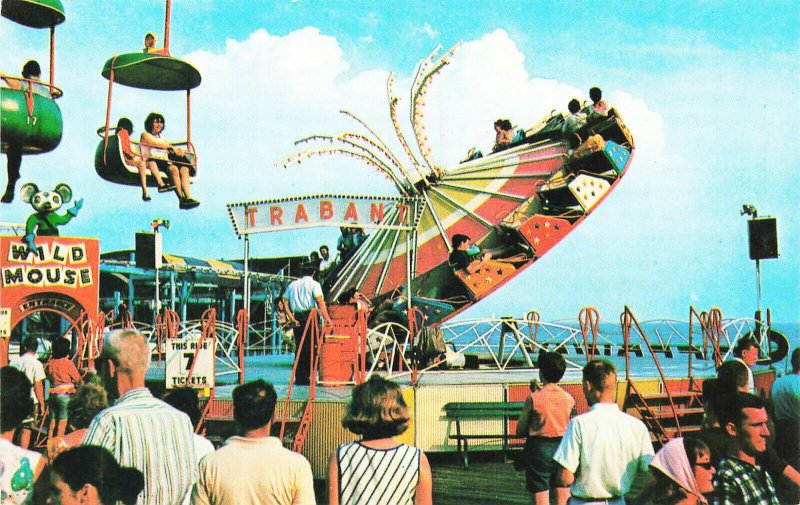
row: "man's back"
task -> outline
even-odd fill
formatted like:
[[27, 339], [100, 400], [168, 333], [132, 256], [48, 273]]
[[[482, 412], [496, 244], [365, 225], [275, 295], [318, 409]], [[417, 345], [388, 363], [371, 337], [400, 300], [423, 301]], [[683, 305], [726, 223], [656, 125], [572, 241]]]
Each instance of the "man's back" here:
[[323, 297], [321, 285], [310, 276], [305, 276], [290, 283], [285, 292], [284, 296], [289, 303], [292, 312], [305, 312], [317, 307], [315, 297]]
[[249, 503], [313, 505], [315, 501], [313, 486], [313, 475], [309, 463], [303, 456], [283, 448], [278, 439], [274, 437], [251, 438], [235, 436], [230, 438], [223, 447], [205, 457], [201, 462], [198, 479], [192, 494], [192, 504], [240, 504]]
[[615, 403], [598, 403], [592, 406], [590, 412], [573, 418], [554, 457], [555, 461], [575, 475], [575, 481], [571, 488], [572, 494], [578, 497], [589, 498], [607, 498], [624, 496], [629, 490], [638, 469], [645, 473], [654, 453], [649, 433], [641, 421], [621, 412]]
[[196, 465], [192, 435], [193, 431], [188, 416], [152, 396], [148, 389], [139, 388], [128, 391], [113, 405], [96, 416], [90, 426], [82, 445], [100, 445], [109, 450], [122, 466], [132, 466], [143, 472], [145, 480], [145, 488], [137, 503], [142, 504], [179, 504], [188, 492], [193, 481]]

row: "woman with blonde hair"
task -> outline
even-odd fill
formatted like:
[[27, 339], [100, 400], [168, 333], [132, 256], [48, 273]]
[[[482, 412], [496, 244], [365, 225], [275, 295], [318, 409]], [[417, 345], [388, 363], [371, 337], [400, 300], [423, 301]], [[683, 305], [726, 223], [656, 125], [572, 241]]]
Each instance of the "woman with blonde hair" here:
[[343, 426], [353, 433], [360, 436], [360, 440], [339, 446], [330, 459], [328, 478], [329, 505], [400, 505], [405, 504], [426, 505], [432, 503], [432, 480], [430, 466], [424, 453], [419, 449], [397, 441], [393, 438], [405, 432], [410, 424], [410, 414], [399, 385], [374, 374], [368, 381], [355, 387], [342, 422]]

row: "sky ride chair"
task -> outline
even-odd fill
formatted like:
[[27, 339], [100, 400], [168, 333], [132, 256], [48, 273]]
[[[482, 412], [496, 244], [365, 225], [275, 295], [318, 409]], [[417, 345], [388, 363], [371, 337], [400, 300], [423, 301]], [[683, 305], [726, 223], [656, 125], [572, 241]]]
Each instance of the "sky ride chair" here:
[[[197, 172], [197, 154], [191, 139], [191, 90], [200, 85], [202, 76], [193, 65], [169, 54], [169, 19], [171, 2], [167, 0], [165, 28], [165, 47], [157, 52], [139, 52], [118, 54], [106, 61], [102, 70], [102, 76], [109, 80], [105, 125], [96, 130], [101, 139], [95, 154], [95, 169], [99, 176], [105, 180], [117, 184], [139, 186], [140, 182], [137, 168], [126, 162], [122, 152], [115, 128], [111, 126], [111, 111], [113, 88], [114, 83], [134, 88], [158, 91], [186, 91], [186, 141], [171, 142], [171, 145], [182, 148], [190, 162], [190, 181], [194, 182]], [[168, 159], [167, 149], [152, 149], [148, 159]], [[148, 169], [146, 182], [149, 187], [157, 187], [157, 181]], [[131, 139], [131, 148], [136, 154], [141, 154], [141, 145]], [[170, 161], [174, 165], [179, 166], [180, 162]]]
[[0, 105], [2, 103], [0, 133], [0, 144], [4, 153], [11, 158], [16, 150], [16, 156], [46, 153], [55, 149], [61, 141], [63, 130], [62, 112], [54, 100], [62, 96], [62, 91], [54, 85], [54, 68], [55, 26], [65, 21], [64, 9], [60, 0], [3, 0], [1, 13], [3, 17], [22, 25], [33, 28], [50, 28], [50, 49], [49, 84], [15, 75], [0, 74], [3, 78], [0, 82]]

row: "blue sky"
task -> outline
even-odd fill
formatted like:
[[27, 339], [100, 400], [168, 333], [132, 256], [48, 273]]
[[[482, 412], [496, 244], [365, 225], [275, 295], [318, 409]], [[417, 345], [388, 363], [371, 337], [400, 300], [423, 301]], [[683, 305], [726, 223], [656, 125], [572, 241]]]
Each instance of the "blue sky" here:
[[[200, 153], [201, 172], [192, 192], [204, 203], [194, 212], [179, 211], [173, 197], [164, 194], [143, 205], [137, 189], [108, 184], [96, 176], [91, 159], [99, 139], [94, 132], [104, 121], [107, 81], [99, 75], [104, 62], [114, 54], [140, 50], [144, 32], [155, 31], [162, 39], [164, 2], [155, 0], [118, 3], [64, 0], [68, 19], [56, 30], [56, 82], [66, 93], [59, 102], [65, 119], [65, 137], [56, 152], [24, 159], [21, 179], [47, 186], [64, 180], [86, 201], [82, 214], [61, 233], [100, 237], [103, 251], [133, 247], [133, 234], [158, 216], [170, 219], [174, 226], [165, 237], [166, 249], [173, 253], [216, 258], [241, 256], [242, 244], [234, 235], [224, 205], [231, 201], [324, 192], [393, 194], [383, 178], [352, 161], [324, 158], [285, 170], [274, 164], [294, 151], [293, 141], [313, 133], [336, 133], [354, 127], [337, 113], [343, 107], [361, 116], [387, 140], [392, 134], [386, 111], [385, 82], [389, 71], [396, 74], [395, 92], [405, 98], [417, 62], [439, 44], [447, 48], [462, 40], [451, 64], [431, 87], [426, 118], [433, 153], [443, 166], [453, 165], [472, 144], [485, 149], [493, 143], [492, 120], [508, 116], [521, 125], [529, 124], [599, 84], [631, 125], [638, 147], [629, 173], [612, 196], [574, 233], [494, 296], [476, 305], [467, 316], [518, 314], [536, 308], [545, 320], [576, 316], [583, 305], [597, 306], [604, 321], [615, 321], [625, 303], [642, 319], [674, 317], [686, 320], [690, 303], [701, 309], [718, 305], [726, 316], [750, 316], [755, 306], [755, 267], [747, 256], [746, 221], [738, 212], [745, 202], [779, 219], [780, 259], [762, 262], [764, 302], [781, 322], [799, 320], [800, 267], [795, 175], [800, 158], [797, 84], [800, 80], [800, 12], [792, 2], [764, 2], [755, 6], [740, 2], [607, 2], [505, 2], [229, 1], [173, 0], [171, 53], [194, 63], [203, 74], [203, 84], [193, 92], [193, 139]], [[154, 93], [115, 87], [112, 117], [131, 116], [139, 133], [146, 112], [157, 109], [167, 116], [166, 136], [175, 141], [184, 136], [181, 93]], [[2, 18], [0, 70], [16, 74], [29, 57], [47, 61], [47, 32], [21, 28]], [[335, 229], [260, 237], [253, 239], [253, 255], [303, 254], [337, 237]], [[20, 201], [0, 207], [0, 221], [24, 221], [30, 209]]]

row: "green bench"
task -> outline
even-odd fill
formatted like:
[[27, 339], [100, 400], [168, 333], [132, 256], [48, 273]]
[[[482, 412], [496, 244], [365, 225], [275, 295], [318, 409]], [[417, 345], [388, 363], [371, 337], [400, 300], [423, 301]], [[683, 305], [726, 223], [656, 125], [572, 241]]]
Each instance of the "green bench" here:
[[[449, 439], [456, 439], [458, 446], [458, 451], [462, 455], [465, 467], [468, 467], [468, 439], [502, 439], [504, 455], [507, 450], [509, 439], [518, 439], [515, 433], [509, 433], [509, 420], [516, 420], [522, 411], [524, 402], [450, 402], [443, 407], [449, 421], [455, 423], [456, 433], [449, 435]], [[493, 420], [498, 419], [502, 420], [502, 433], [497, 434], [489, 433], [483, 433], [475, 434], [462, 432], [461, 420], [474, 420]]]

